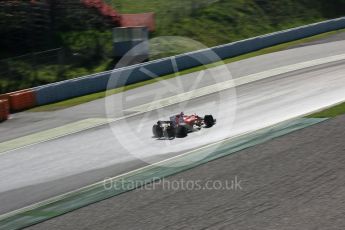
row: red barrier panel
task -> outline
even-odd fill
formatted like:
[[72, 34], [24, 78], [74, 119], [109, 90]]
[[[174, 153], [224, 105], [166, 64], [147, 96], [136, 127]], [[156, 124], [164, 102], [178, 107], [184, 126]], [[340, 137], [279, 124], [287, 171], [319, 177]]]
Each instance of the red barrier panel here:
[[0, 100], [0, 122], [3, 121], [7, 120], [9, 116], [9, 105], [8, 100], [4, 99], [6, 100]]
[[19, 91], [11, 93], [9, 93], [9, 98], [10, 110], [14, 112], [16, 112], [31, 108], [33, 108], [36, 104], [36, 99], [35, 94], [33, 91], [29, 90], [22, 90], [24, 91]]
[[0, 100], [9, 100], [9, 95], [7, 94], [4, 94], [0, 95]]
[[23, 89], [25, 90], [21, 90], [0, 95], [0, 100], [6, 100], [9, 108], [9, 111], [16, 112], [31, 108], [33, 108], [36, 104], [36, 97], [34, 92], [29, 89]]
[[149, 31], [151, 32], [155, 31], [155, 17], [154, 13], [150, 12], [152, 13], [131, 14], [121, 14], [121, 26], [123, 27], [127, 27], [144, 26], [148, 27]]

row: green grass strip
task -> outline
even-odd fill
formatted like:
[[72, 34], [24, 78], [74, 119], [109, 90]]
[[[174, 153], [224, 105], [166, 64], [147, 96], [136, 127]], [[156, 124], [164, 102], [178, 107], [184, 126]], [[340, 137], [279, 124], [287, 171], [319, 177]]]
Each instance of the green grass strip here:
[[308, 116], [306, 117], [313, 118], [320, 118], [335, 117], [340, 115], [345, 114], [345, 102], [340, 104], [329, 108], [315, 113]]

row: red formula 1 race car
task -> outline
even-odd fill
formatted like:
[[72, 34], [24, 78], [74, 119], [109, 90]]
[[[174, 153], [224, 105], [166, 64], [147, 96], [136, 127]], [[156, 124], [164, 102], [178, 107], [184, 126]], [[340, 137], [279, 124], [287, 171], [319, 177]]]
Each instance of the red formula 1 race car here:
[[186, 137], [188, 134], [188, 132], [192, 132], [198, 130], [199, 130], [203, 127], [207, 127], [207, 128], [211, 127], [215, 124], [216, 120], [214, 119], [212, 115], [206, 115], [202, 118], [195, 114], [193, 115], [185, 115], [182, 111], [179, 115], [171, 116], [169, 121], [158, 121], [157, 124], [153, 125], [152, 131], [155, 138], [160, 138], [164, 137], [170, 139], [175, 137], [180, 138]]

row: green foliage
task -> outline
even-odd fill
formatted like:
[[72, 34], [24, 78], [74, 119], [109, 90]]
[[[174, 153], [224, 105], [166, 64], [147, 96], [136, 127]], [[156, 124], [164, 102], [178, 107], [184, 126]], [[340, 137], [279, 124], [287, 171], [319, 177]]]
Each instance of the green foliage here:
[[[157, 32], [161, 35], [164, 34], [170, 34], [182, 36], [187, 36], [203, 43], [208, 46], [212, 46], [230, 42], [275, 31], [318, 21], [323, 19], [322, 14], [317, 14], [312, 10], [308, 10], [302, 7], [299, 3], [293, 4], [287, 4], [277, 5], [287, 0], [276, 1], [272, 1], [266, 6], [257, 4], [255, 1], [248, 0], [242, 1], [236, 1], [222, 0], [205, 7], [199, 9], [194, 12], [194, 17], [185, 17], [174, 23], [168, 26], [164, 26], [165, 30]], [[298, 8], [299, 10], [292, 8]]]
[[99, 65], [106, 59], [112, 55], [112, 35], [111, 31], [107, 31], [87, 30], [88, 31], [68, 32], [64, 32], [59, 34], [61, 41], [63, 41], [64, 46], [67, 47], [74, 57], [74, 64], [79, 67], [84, 67], [88, 69], [91, 69], [96, 66]]
[[[152, 38], [163, 36], [184, 36], [198, 41], [207, 46], [213, 46], [267, 33], [315, 22], [329, 18], [337, 17], [344, 14], [345, 0], [279, 0], [275, 1], [269, 0], [176, 0], [172, 1], [162, 0], [105, 0], [122, 13], [156, 12], [156, 32], [151, 34]], [[65, 51], [64, 55], [58, 54], [46, 59], [45, 57], [40, 60], [34, 60], [30, 57], [17, 60], [11, 64], [0, 62], [0, 92], [10, 91], [23, 88], [71, 78], [106, 70], [112, 67], [112, 34], [109, 25], [91, 9], [79, 10], [68, 8], [62, 11], [53, 11], [59, 16], [55, 24], [53, 36], [55, 47], [63, 47]], [[195, 50], [201, 47], [182, 40], [176, 43], [165, 40], [163, 46], [158, 44], [160, 40], [156, 40], [152, 45], [151, 49], [152, 53], [151, 58], [158, 58]], [[15, 17], [8, 17], [9, 13], [0, 13], [0, 28], [6, 35], [0, 38], [0, 45], [4, 47], [9, 46], [16, 47], [17, 43], [11, 39], [5, 39], [7, 35], [19, 32], [25, 37], [28, 27], [24, 27]], [[5, 49], [1, 49], [0, 56], [7, 56], [12, 54]], [[27, 42], [31, 44], [31, 39], [21, 39]], [[161, 53], [156, 52], [158, 49]]]

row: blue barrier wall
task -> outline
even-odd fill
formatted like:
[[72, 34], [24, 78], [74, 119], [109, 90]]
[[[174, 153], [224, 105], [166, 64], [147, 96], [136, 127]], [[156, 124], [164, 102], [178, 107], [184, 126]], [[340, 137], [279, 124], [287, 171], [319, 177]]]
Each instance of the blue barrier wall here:
[[36, 92], [37, 105], [43, 105], [64, 100], [75, 97], [119, 87], [151, 79], [160, 76], [169, 74], [194, 67], [211, 63], [218, 61], [222, 59], [229, 58], [275, 45], [307, 37], [339, 29], [345, 28], [345, 17], [335, 19], [313, 24], [273, 33], [219, 46], [213, 47], [209, 49], [200, 50], [171, 57], [165, 58], [131, 66], [91, 75], [33, 88], [32, 90]]

